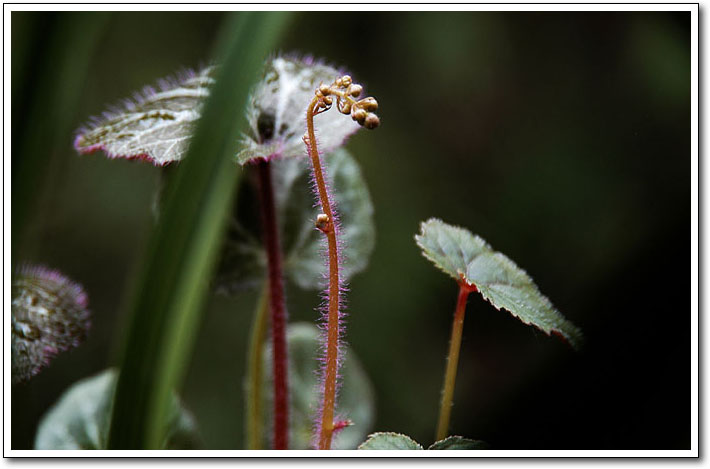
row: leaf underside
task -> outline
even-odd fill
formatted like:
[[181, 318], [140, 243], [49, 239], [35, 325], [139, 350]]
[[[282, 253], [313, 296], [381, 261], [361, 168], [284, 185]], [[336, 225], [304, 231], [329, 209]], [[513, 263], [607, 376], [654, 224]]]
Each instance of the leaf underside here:
[[[240, 165], [254, 159], [259, 158], [306, 156], [305, 146], [302, 139], [306, 131], [306, 109], [315, 95], [315, 90], [321, 83], [330, 84], [343, 73], [335, 68], [307, 57], [299, 58], [292, 56], [277, 56], [267, 62], [261, 79], [252, 93], [247, 111], [250, 131], [241, 139], [242, 146], [236, 157]], [[315, 123], [317, 130], [319, 148], [323, 153], [327, 153], [342, 145], [346, 138], [361, 127], [349, 117], [332, 110], [316, 117]]]
[[[118, 372], [114, 369], [108, 369], [96, 375], [74, 383], [47, 412], [40, 421], [35, 441], [35, 449], [49, 450], [66, 449], [72, 450], [87, 449], [107, 449], [107, 436], [111, 408]], [[176, 397], [172, 397], [163, 445], [163, 449], [197, 449], [198, 443], [196, 428], [193, 418], [181, 405]]]
[[[284, 261], [285, 274], [298, 286], [305, 289], [319, 288], [326, 272], [326, 264], [322, 256], [322, 234], [313, 225], [318, 212], [313, 205], [313, 195], [310, 189], [310, 167], [307, 159], [281, 158], [271, 161], [271, 166]], [[341, 223], [341, 238], [344, 244], [342, 274], [346, 280], [366, 267], [374, 246], [375, 236], [373, 206], [368, 189], [356, 160], [345, 150], [341, 148], [328, 155], [324, 159], [330, 184], [336, 201]], [[260, 285], [264, 278], [266, 266], [266, 254], [260, 241], [258, 205], [254, 192], [247, 178], [243, 178], [238, 199], [239, 203], [232, 218], [222, 254], [216, 282], [217, 291], [229, 293]]]
[[[313, 431], [314, 412], [318, 407], [320, 396], [318, 389], [317, 369], [320, 343], [320, 333], [317, 327], [309, 323], [295, 323], [288, 326], [287, 335], [288, 345], [290, 402], [289, 423], [289, 449], [311, 449], [311, 439]], [[333, 449], [355, 449], [371, 429], [375, 416], [373, 387], [359, 360], [349, 347], [341, 349], [345, 356], [341, 373], [343, 385], [339, 393], [336, 420], [350, 419], [354, 424], [344, 428], [336, 433], [333, 440]], [[273, 397], [271, 347], [267, 344], [264, 355], [264, 379], [262, 383], [262, 392], [265, 398], [264, 412], [262, 416], [264, 432], [263, 441], [269, 441], [273, 426], [272, 417]]]
[[187, 151], [189, 141], [195, 129], [195, 124], [201, 115], [202, 107], [209, 93], [209, 88], [214, 82], [215, 67], [208, 67], [196, 73], [185, 72], [181, 79], [160, 81], [159, 90], [149, 87], [132, 100], [125, 100], [121, 106], [103, 114], [102, 118], [96, 119], [84, 128], [79, 130], [74, 144], [77, 151], [86, 154], [102, 150], [111, 158], [146, 159], [159, 167], [183, 159]]
[[581, 331], [563, 316], [539, 290], [527, 273], [502, 253], [496, 252], [481, 238], [465, 229], [447, 224], [436, 218], [432, 218], [421, 224], [421, 231], [415, 238], [425, 257], [432, 261], [436, 266], [456, 280], [476, 287], [483, 297], [498, 309], [505, 309], [526, 324], [534, 325], [549, 335], [553, 333], [560, 335], [576, 348], [580, 347], [583, 339]]

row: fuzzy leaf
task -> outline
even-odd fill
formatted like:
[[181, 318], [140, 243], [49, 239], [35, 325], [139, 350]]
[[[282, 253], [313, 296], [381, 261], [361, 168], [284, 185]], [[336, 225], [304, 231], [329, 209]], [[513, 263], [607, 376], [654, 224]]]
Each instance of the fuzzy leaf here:
[[12, 382], [17, 383], [27, 381], [50, 363], [56, 354], [77, 346], [84, 340], [90, 325], [90, 313], [88, 309], [88, 298], [83, 288], [57, 271], [38, 266], [25, 265], [18, 270], [12, 282], [12, 290], [11, 319]]
[[[308, 105], [314, 97], [316, 88], [322, 83], [329, 84], [344, 73], [309, 57], [303, 58], [277, 56], [267, 62], [262, 78], [252, 93], [247, 113], [250, 126], [250, 132], [242, 138], [242, 148], [237, 155], [237, 160], [241, 165], [255, 158], [305, 156], [306, 152], [302, 138], [306, 131], [305, 115]], [[327, 153], [342, 145], [345, 139], [361, 127], [353, 120], [334, 111], [324, 113], [316, 118], [316, 126], [319, 134], [318, 143], [322, 152]]]
[[[289, 359], [289, 385], [291, 393], [290, 400], [289, 449], [310, 449], [313, 426], [314, 411], [318, 408], [319, 400], [317, 370], [320, 341], [320, 333], [317, 327], [309, 323], [295, 323], [288, 326], [287, 335]], [[374, 421], [374, 393], [371, 383], [357, 357], [349, 348], [344, 348], [344, 359], [341, 373], [343, 385], [339, 394], [336, 418], [340, 420], [350, 419], [353, 424], [344, 428], [336, 433], [333, 442], [333, 449], [354, 449], [369, 432]], [[264, 441], [268, 441], [273, 425], [272, 419], [273, 397], [271, 350], [270, 343], [264, 352], [264, 378], [262, 389], [264, 400], [263, 428], [265, 428]]]
[[423, 447], [418, 443], [406, 435], [392, 432], [379, 432], [370, 435], [367, 440], [358, 446], [357, 450], [423, 450]]
[[449, 225], [437, 219], [433, 218], [421, 224], [421, 234], [414, 236], [425, 257], [432, 261], [436, 266], [456, 280], [476, 287], [483, 297], [498, 309], [504, 308], [525, 323], [534, 325], [549, 335], [555, 333], [565, 338], [573, 347], [578, 348], [582, 341], [582, 332], [564, 317], [538, 289], [526, 272], [504, 255], [495, 251], [481, 238], [465, 229]]
[[85, 154], [103, 150], [109, 158], [136, 158], [148, 160], [158, 166], [181, 160], [186, 154], [188, 143], [195, 129], [195, 123], [201, 114], [203, 104], [209, 94], [209, 88], [214, 82], [213, 78], [215, 67], [208, 67], [197, 73], [186, 72], [179, 80], [162, 80], [157, 91], [152, 87], [145, 88], [142, 93], [136, 94], [133, 100], [125, 100], [122, 105], [111, 110], [78, 131], [74, 146], [78, 152]]
[[[284, 254], [284, 270], [291, 280], [304, 289], [319, 288], [326, 271], [326, 265], [321, 255], [322, 234], [313, 227], [317, 211], [314, 205], [314, 196], [310, 189], [310, 166], [307, 159], [283, 158], [272, 161], [273, 180], [282, 247]], [[342, 147], [324, 158], [330, 184], [333, 188], [341, 223], [341, 238], [344, 245], [342, 275], [346, 280], [366, 267], [374, 246], [375, 234], [372, 201], [356, 160]], [[238, 198], [239, 204], [236, 208], [225, 244], [216, 284], [219, 291], [233, 292], [245, 287], [261, 285], [266, 267], [266, 254], [260, 241], [258, 205], [252, 184], [244, 177]]]
[[[108, 369], [96, 375], [79, 381], [73, 384], [47, 412], [40, 421], [35, 441], [35, 449], [51, 450], [62, 449], [76, 450], [81, 449], [107, 449], [110, 412], [118, 374], [116, 369]], [[196, 449], [198, 439], [193, 418], [180, 404], [174, 395], [170, 407], [163, 449]]]
[[442, 440], [436, 442], [429, 447], [428, 450], [479, 450], [488, 449], [489, 445], [485, 442], [480, 440], [473, 440], [461, 437], [462, 436], [450, 436]]

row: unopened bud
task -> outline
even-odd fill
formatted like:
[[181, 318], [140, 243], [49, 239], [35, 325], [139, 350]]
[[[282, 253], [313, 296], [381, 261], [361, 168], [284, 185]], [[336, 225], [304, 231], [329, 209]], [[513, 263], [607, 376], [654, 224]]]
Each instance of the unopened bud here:
[[326, 232], [330, 231], [330, 217], [327, 216], [329, 215], [323, 214], [319, 214], [316, 219], [316, 220], [315, 224], [316, 228], [325, 233]]
[[318, 89], [318, 90], [322, 95], [327, 96], [331, 93], [330, 87], [329, 86], [325, 84], [321, 84]]
[[339, 109], [341, 113], [346, 114], [346, 115], [351, 113], [352, 106], [350, 102], [345, 102], [341, 105]]
[[341, 86], [346, 87], [350, 86], [352, 84], [352, 80], [351, 76], [347, 75], [343, 75], [341, 78]]
[[356, 84], [352, 84], [348, 89], [348, 94], [354, 97], [358, 97], [362, 92], [363, 89], [361, 85]]
[[357, 121], [361, 126], [364, 122], [367, 116], [367, 112], [363, 109], [358, 107], [356, 110], [353, 110], [351, 115], [353, 120]]
[[368, 97], [358, 101], [358, 105], [360, 106], [367, 111], [370, 112], [376, 111], [378, 108], [378, 104], [375, 98], [371, 97]]
[[373, 129], [379, 126], [380, 122], [379, 118], [376, 114], [372, 113], [369, 113], [365, 119], [364, 122], [364, 126], [368, 129]]

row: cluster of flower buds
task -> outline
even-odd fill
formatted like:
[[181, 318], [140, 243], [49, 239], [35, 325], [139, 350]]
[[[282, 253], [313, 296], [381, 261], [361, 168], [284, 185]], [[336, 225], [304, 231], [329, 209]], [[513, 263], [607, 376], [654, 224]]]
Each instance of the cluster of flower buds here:
[[351, 115], [352, 119], [362, 126], [369, 129], [373, 129], [379, 126], [379, 118], [374, 112], [378, 109], [378, 104], [375, 98], [369, 97], [358, 100], [353, 99], [360, 96], [363, 89], [361, 85], [352, 82], [352, 78], [348, 75], [345, 75], [336, 79], [334, 83], [330, 85], [321, 84], [315, 93], [318, 100], [318, 104], [316, 109], [316, 113], [322, 112], [330, 109], [333, 103], [333, 98], [335, 98], [339, 112], [347, 115]]

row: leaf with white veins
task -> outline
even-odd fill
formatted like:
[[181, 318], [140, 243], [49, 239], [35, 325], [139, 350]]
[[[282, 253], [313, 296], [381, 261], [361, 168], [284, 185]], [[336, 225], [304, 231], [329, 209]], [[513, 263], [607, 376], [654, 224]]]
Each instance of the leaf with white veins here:
[[145, 88], [142, 93], [136, 94], [133, 100], [125, 100], [120, 108], [114, 109], [103, 114], [102, 118], [93, 120], [90, 124], [78, 131], [74, 144], [77, 151], [85, 155], [102, 150], [110, 158], [144, 159], [158, 166], [163, 166], [172, 162], [181, 160], [186, 154], [188, 144], [201, 113], [203, 103], [209, 94], [209, 88], [214, 82], [213, 75], [216, 67], [208, 67], [197, 73], [187, 72], [177, 80], [163, 80], [159, 82], [159, 90], [149, 87]]
[[[309, 104], [314, 97], [316, 88], [322, 83], [329, 84], [344, 73], [309, 57], [301, 58], [285, 56], [277, 56], [267, 61], [263, 77], [252, 92], [247, 114], [250, 128], [248, 134], [242, 138], [242, 149], [237, 155], [237, 161], [242, 165], [253, 159], [260, 158], [306, 156], [305, 147], [302, 139], [306, 131], [306, 111]], [[318, 144], [322, 153], [328, 153], [344, 143], [345, 139], [360, 128], [356, 122], [336, 112], [328, 112], [317, 117], [316, 124], [318, 131]]]
[[526, 272], [504, 255], [495, 251], [481, 238], [465, 229], [447, 224], [436, 218], [432, 218], [421, 224], [421, 233], [414, 236], [425, 257], [432, 261], [436, 266], [456, 280], [476, 287], [483, 297], [498, 309], [506, 309], [524, 323], [534, 325], [549, 335], [554, 333], [563, 337], [575, 348], [579, 348], [582, 342], [582, 331], [565, 318], [538, 289]]

